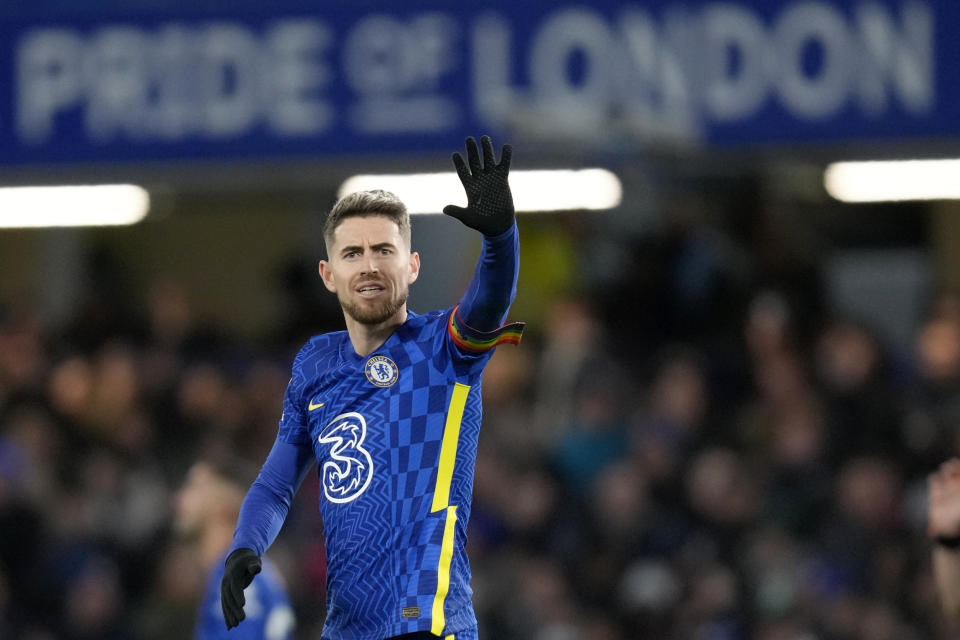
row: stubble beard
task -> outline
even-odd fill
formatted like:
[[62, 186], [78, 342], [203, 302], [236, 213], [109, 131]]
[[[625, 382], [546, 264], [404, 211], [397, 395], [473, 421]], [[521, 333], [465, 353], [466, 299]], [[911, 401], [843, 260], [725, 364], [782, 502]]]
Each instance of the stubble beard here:
[[390, 319], [406, 304], [409, 290], [405, 289], [392, 299], [372, 305], [363, 305], [355, 304], [351, 300], [340, 298], [340, 303], [345, 313], [358, 322], [365, 325], [379, 325]]

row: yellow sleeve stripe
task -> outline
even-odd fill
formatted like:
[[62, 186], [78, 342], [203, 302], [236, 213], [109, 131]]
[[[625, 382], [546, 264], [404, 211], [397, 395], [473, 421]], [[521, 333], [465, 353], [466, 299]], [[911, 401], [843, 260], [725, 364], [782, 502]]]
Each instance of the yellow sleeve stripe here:
[[441, 635], [445, 625], [444, 602], [449, 589], [450, 575], [450, 569], [453, 553], [455, 526], [457, 521], [456, 512], [457, 506], [449, 506], [447, 510], [438, 568], [438, 581], [437, 590], [433, 604], [431, 633], [437, 636]]
[[455, 383], [447, 413], [441, 447], [435, 491], [431, 509], [431, 513], [440, 511], [448, 507], [449, 503], [450, 490], [457, 450], [462, 418], [470, 386], [459, 383]]

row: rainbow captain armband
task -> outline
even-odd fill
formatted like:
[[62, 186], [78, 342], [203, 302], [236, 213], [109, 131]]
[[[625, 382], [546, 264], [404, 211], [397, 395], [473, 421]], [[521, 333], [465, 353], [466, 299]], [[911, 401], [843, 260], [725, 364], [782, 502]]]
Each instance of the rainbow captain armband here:
[[472, 353], [483, 353], [503, 343], [516, 345], [520, 344], [525, 323], [521, 322], [511, 323], [489, 332], [482, 332], [471, 328], [458, 318], [459, 304], [450, 313], [447, 330], [451, 338], [461, 351]]

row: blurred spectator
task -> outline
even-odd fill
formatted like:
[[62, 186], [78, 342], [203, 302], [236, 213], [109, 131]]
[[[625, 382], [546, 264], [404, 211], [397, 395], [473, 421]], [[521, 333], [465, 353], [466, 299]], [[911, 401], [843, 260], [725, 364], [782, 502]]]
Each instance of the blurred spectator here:
[[784, 353], [793, 351], [796, 347], [797, 336], [792, 311], [786, 298], [780, 292], [766, 290], [757, 294], [749, 305], [744, 332], [747, 347], [752, 361], [756, 365]]
[[576, 407], [575, 394], [579, 386], [596, 374], [608, 368], [611, 362], [598, 319], [586, 301], [578, 298], [566, 298], [554, 301], [546, 315], [543, 329], [544, 341], [534, 379], [533, 429], [542, 447], [572, 429]]
[[933, 569], [937, 584], [941, 605], [946, 616], [956, 628], [960, 628], [960, 459], [952, 458], [941, 465], [938, 470], [929, 476], [929, 507], [927, 533], [934, 542], [933, 557]]
[[50, 604], [42, 589], [41, 579], [36, 575], [36, 564], [44, 551], [45, 533], [47, 522], [37, 505], [32, 502], [26, 485], [28, 461], [22, 449], [10, 439], [0, 436], [0, 629], [4, 626], [17, 630], [30, 625], [41, 616], [41, 607]]
[[124, 630], [123, 614], [125, 605], [119, 572], [115, 563], [109, 558], [92, 554], [79, 561], [74, 573], [66, 578], [61, 627], [59, 633], [61, 638], [73, 640], [117, 640], [130, 637], [130, 633]]
[[949, 315], [934, 315], [923, 324], [917, 337], [917, 360], [919, 380], [908, 392], [906, 415], [903, 424], [903, 438], [915, 470], [935, 468], [945, 455], [958, 453], [957, 426], [960, 422], [960, 324]]
[[15, 401], [19, 397], [35, 395], [40, 386], [47, 362], [42, 330], [38, 316], [33, 310], [23, 307], [6, 310], [0, 304], [0, 405]]
[[816, 369], [817, 379], [821, 386], [830, 422], [829, 429], [834, 461], [839, 453], [852, 451], [871, 452], [887, 456], [896, 456], [902, 449], [899, 426], [902, 409], [897, 403], [897, 396], [890, 381], [884, 377], [885, 361], [880, 342], [865, 326], [854, 322], [840, 320], [828, 324], [820, 334], [816, 347]]
[[611, 464], [626, 455], [628, 442], [627, 425], [618, 387], [619, 380], [612, 376], [598, 376], [585, 382], [575, 393], [575, 411], [569, 431], [555, 435], [552, 458], [566, 489], [573, 493], [583, 495], [590, 491], [595, 479]]
[[[686, 483], [687, 499], [695, 514], [704, 519], [719, 534], [739, 534], [753, 519], [759, 506], [759, 487], [751, 480], [754, 476], [747, 467], [745, 461], [734, 451], [724, 448], [705, 449], [691, 461]], [[731, 538], [725, 541], [731, 543], [735, 540]]]
[[698, 351], [691, 347], [679, 347], [665, 352], [644, 397], [633, 399], [642, 403], [633, 415], [630, 427], [631, 451], [649, 482], [662, 498], [668, 499], [677, 494], [680, 471], [689, 461], [690, 456], [700, 440], [715, 438], [708, 416], [710, 403], [706, 366]]

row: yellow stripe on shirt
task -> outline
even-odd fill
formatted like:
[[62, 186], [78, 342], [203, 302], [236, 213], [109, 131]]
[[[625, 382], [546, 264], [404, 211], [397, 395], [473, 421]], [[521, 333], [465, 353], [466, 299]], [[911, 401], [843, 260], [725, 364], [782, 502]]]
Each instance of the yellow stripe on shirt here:
[[459, 383], [455, 383], [449, 405], [441, 446], [436, 485], [431, 509], [431, 513], [446, 509], [449, 505], [450, 490], [456, 456], [462, 418], [470, 386]]
[[457, 506], [449, 506], [447, 510], [438, 568], [438, 579], [437, 590], [433, 604], [431, 633], [438, 636], [442, 634], [445, 625], [444, 602], [449, 589], [450, 575], [450, 568], [453, 556], [455, 527], [457, 519], [456, 514]]

